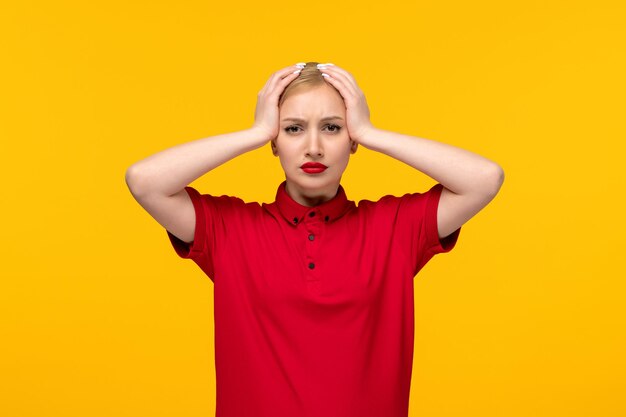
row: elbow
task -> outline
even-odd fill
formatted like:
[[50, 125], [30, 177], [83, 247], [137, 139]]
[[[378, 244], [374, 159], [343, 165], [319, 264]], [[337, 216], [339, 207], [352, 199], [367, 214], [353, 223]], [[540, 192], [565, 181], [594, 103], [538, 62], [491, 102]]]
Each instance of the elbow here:
[[138, 196], [143, 188], [141, 184], [142, 180], [141, 179], [141, 175], [138, 167], [135, 163], [127, 169], [125, 173], [125, 181], [128, 188], [133, 196]]
[[486, 186], [489, 191], [490, 195], [495, 196], [499, 191], [504, 181], [505, 176], [503, 168], [499, 165], [494, 162], [488, 171], [486, 176], [487, 178], [485, 183], [489, 185]]

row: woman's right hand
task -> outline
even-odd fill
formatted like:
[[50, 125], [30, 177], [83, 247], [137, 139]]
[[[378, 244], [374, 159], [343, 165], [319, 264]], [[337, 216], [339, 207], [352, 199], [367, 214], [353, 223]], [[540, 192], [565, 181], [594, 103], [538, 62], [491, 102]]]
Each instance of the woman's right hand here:
[[300, 74], [301, 67], [294, 65], [282, 69], [272, 74], [262, 89], [258, 94], [255, 112], [255, 121], [253, 125], [253, 129], [260, 131], [265, 138], [269, 141], [277, 137], [279, 132], [279, 111], [278, 104], [280, 95], [289, 84]]

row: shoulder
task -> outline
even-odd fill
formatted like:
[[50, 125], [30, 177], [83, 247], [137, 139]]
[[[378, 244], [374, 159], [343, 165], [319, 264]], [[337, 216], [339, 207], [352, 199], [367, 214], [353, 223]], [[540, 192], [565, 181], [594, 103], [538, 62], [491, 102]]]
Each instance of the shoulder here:
[[188, 186], [186, 189], [194, 204], [198, 204], [202, 206], [206, 212], [224, 215], [228, 215], [244, 213], [250, 213], [261, 210], [261, 203], [254, 201], [246, 201], [240, 197], [232, 195], [222, 194], [216, 194], [202, 193], [192, 187]]
[[407, 193], [400, 195], [393, 195], [389, 194], [382, 196], [376, 200], [363, 199], [358, 202], [358, 207], [363, 210], [370, 211], [379, 211], [391, 210], [395, 211], [404, 206], [410, 205], [413, 206], [423, 205], [425, 206], [428, 200], [438, 196], [441, 191], [441, 187], [440, 184], [436, 184], [427, 191]]

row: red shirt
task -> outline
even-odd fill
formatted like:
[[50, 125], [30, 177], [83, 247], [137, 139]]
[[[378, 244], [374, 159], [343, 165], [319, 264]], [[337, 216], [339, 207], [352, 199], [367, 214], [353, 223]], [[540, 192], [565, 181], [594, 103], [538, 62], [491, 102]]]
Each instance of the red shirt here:
[[408, 411], [413, 353], [414, 329], [413, 277], [435, 254], [450, 251], [456, 244], [461, 228], [440, 241], [437, 230], [437, 207], [443, 186], [437, 183], [426, 193], [405, 194], [401, 197], [386, 195], [377, 201], [361, 200], [358, 205], [348, 199], [341, 184], [334, 199], [314, 207], [302, 206], [288, 195], [282, 181], [273, 203], [245, 202], [238, 197], [202, 195], [192, 187], [185, 188], [192, 200], [196, 215], [195, 239], [189, 246], [167, 231], [171, 242], [179, 257], [192, 259], [214, 282], [216, 397], [216, 417], [407, 417]]

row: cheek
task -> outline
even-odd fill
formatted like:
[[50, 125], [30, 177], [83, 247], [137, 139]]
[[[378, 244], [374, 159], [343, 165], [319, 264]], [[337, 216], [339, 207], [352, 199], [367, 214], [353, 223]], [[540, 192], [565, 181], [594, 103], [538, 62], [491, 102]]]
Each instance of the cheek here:
[[287, 166], [292, 165], [294, 161], [298, 158], [299, 154], [298, 149], [294, 146], [278, 146], [277, 148], [278, 156], [283, 166]]
[[333, 146], [335, 155], [340, 155], [340, 158], [343, 159], [349, 158], [349, 157], [351, 150], [351, 144], [350, 140], [346, 139], [345, 141], [341, 141], [340, 143], [336, 143], [334, 147]]

